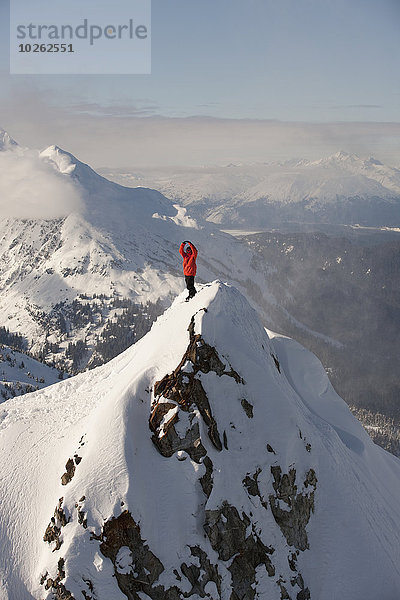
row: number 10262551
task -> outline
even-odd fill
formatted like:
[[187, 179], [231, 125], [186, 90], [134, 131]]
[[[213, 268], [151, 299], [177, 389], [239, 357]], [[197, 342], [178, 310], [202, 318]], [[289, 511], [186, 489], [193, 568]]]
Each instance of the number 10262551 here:
[[40, 44], [34, 43], [36, 44], [25, 43], [18, 46], [19, 52], [23, 52], [30, 53], [30, 52], [37, 53], [74, 53], [73, 44], [62, 44], [54, 43]]

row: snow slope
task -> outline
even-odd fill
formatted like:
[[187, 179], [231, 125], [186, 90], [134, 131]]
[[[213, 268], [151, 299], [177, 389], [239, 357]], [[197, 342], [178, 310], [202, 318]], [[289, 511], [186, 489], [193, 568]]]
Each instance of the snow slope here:
[[400, 218], [400, 170], [383, 164], [372, 158], [363, 159], [355, 155], [340, 151], [329, 157], [315, 161], [295, 160], [279, 163], [236, 165], [177, 171], [144, 172], [131, 177], [127, 174], [103, 170], [110, 178], [132, 185], [150, 185], [168, 196], [182, 203], [209, 220], [226, 226], [257, 227], [268, 227], [272, 223], [287, 221], [341, 223], [361, 223], [367, 225], [387, 225], [398, 226]]
[[317, 599], [394, 600], [400, 588], [399, 506], [400, 462], [375, 445], [332, 388], [318, 359], [292, 340], [266, 331], [245, 298], [234, 288], [217, 281], [204, 285], [194, 299], [186, 304], [182, 293], [140, 341], [106, 365], [27, 396], [10, 400], [0, 406], [0, 600], [52, 598], [55, 593], [101, 600], [124, 600], [128, 588], [133, 599], [175, 599], [208, 597], [214, 600], [236, 597], [277, 600], [283, 597]]
[[0, 402], [15, 395], [19, 395], [39, 389], [58, 382], [60, 373], [57, 369], [48, 366], [30, 357], [25, 354], [14, 350], [4, 345], [0, 345]]

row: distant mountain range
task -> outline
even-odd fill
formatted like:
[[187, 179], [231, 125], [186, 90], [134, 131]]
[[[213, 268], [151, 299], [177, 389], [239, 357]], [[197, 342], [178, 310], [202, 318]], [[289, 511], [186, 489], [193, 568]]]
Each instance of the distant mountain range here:
[[317, 161], [293, 160], [286, 162], [248, 165], [234, 164], [223, 167], [206, 167], [199, 169], [146, 171], [134, 173], [121, 169], [117, 171], [108, 169], [102, 171], [110, 178], [128, 185], [147, 185], [159, 190], [168, 197], [191, 208], [192, 213], [225, 227], [238, 228], [265, 228], [275, 224], [291, 222], [357, 224], [379, 226], [398, 226], [400, 222], [400, 170], [383, 164], [373, 158], [364, 159], [341, 151], [332, 156]]

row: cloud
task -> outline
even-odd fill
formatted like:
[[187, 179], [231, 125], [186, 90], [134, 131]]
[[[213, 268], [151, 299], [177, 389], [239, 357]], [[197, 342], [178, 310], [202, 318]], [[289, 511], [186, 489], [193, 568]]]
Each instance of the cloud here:
[[66, 106], [61, 100], [61, 92], [46, 94], [31, 85], [28, 104], [25, 100], [24, 90], [15, 87], [11, 95], [2, 102], [2, 124], [17, 141], [33, 148], [42, 148], [55, 144], [70, 152], [93, 167], [128, 167], [132, 170], [148, 167], [195, 166], [241, 162], [267, 162], [295, 158], [318, 159], [342, 150], [362, 156], [372, 156], [394, 166], [400, 166], [400, 123], [358, 122], [353, 121], [324, 123], [284, 122], [275, 120], [229, 119], [202, 116], [172, 117], [156, 115], [158, 107], [149, 100], [144, 99], [132, 105], [103, 105], [99, 103], [81, 102]]
[[383, 109], [384, 107], [383, 105], [371, 104], [351, 104], [347, 105], [336, 105], [331, 107], [331, 108], [340, 110], [345, 109]]
[[76, 104], [72, 104], [69, 108], [72, 114], [81, 115], [89, 115], [95, 117], [114, 117], [118, 118], [141, 117], [155, 115], [159, 107], [155, 104], [147, 101], [142, 104], [136, 101], [135, 106], [118, 104], [114, 105], [104, 105], [97, 103], [88, 103], [90, 102]]
[[18, 149], [0, 152], [0, 214], [2, 218], [12, 217], [17, 218], [46, 219], [63, 217], [80, 208], [82, 204], [78, 186], [72, 182], [69, 177], [61, 174], [49, 163], [40, 158], [37, 151]]

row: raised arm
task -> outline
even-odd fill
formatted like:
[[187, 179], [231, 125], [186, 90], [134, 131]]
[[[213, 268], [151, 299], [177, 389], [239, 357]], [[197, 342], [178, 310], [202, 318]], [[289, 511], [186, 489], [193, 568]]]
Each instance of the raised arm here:
[[189, 244], [192, 250], [192, 252], [194, 256], [195, 260], [197, 257], [198, 252], [197, 250], [193, 243], [192, 243], [188, 241], [187, 243]]

